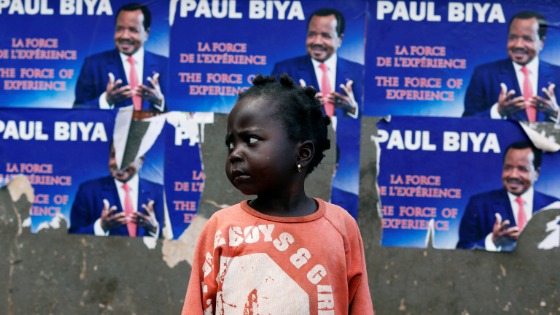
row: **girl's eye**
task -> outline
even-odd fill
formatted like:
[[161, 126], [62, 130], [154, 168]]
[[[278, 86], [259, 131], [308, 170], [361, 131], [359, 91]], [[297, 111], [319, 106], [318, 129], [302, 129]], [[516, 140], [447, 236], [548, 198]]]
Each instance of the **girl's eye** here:
[[253, 144], [257, 142], [258, 140], [260, 140], [255, 137], [249, 137], [248, 142], [249, 144]]
[[226, 146], [229, 150], [233, 150], [233, 143], [231, 142], [226, 142]]

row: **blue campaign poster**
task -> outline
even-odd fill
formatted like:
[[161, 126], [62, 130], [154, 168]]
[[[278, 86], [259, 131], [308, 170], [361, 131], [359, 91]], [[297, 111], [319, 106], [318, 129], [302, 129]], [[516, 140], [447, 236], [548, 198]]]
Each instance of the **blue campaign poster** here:
[[[464, 99], [475, 68], [483, 64], [507, 59], [508, 25], [510, 18], [520, 11], [529, 10], [540, 12], [545, 18], [550, 26], [556, 25], [560, 19], [559, 3], [555, 1], [523, 1], [509, 0], [489, 2], [449, 1], [444, 0], [430, 1], [410, 1], [370, 0], [366, 50], [365, 101], [364, 114], [371, 116], [396, 115], [461, 117], [465, 110]], [[541, 63], [545, 62], [555, 65], [560, 65], [560, 57], [558, 48], [560, 44], [560, 34], [556, 27], [548, 27], [543, 47], [538, 55]], [[540, 79], [538, 93], [545, 96], [539, 89], [551, 82], [557, 84], [555, 75]], [[510, 78], [506, 75], [503, 82], [513, 82], [514, 78]], [[491, 87], [500, 90], [498, 82]], [[508, 89], [515, 89], [515, 83], [511, 83]], [[497, 102], [497, 98], [491, 102]]]
[[[503, 162], [506, 148], [516, 141], [531, 141], [518, 123], [511, 121], [498, 121], [489, 125], [485, 119], [471, 119], [467, 125], [462, 119], [450, 118], [395, 116], [389, 121], [379, 121], [377, 140], [380, 150], [378, 186], [382, 206], [383, 224], [382, 246], [394, 246], [426, 248], [429, 221], [433, 219], [434, 229], [433, 247], [444, 249], [455, 249], [459, 239], [459, 226], [469, 199], [475, 195], [494, 190], [504, 190], [503, 175]], [[559, 199], [560, 195], [555, 187], [560, 173], [560, 155], [556, 153], [543, 153], [540, 171], [533, 185], [536, 197], [540, 193]], [[492, 207], [493, 212], [510, 207], [507, 205]], [[517, 177], [514, 182], [520, 182]]]
[[81, 182], [109, 173], [108, 161], [115, 117], [115, 111], [74, 111], [59, 109], [19, 109], [7, 108], [0, 111], [0, 152], [0, 185], [4, 186], [8, 182], [15, 176], [22, 174], [27, 177], [34, 189], [35, 199], [31, 208], [31, 229], [34, 233], [43, 225], [48, 224], [55, 219], [64, 219], [69, 223], [70, 211], [78, 187]]
[[[0, 5], [0, 25], [3, 31], [0, 37], [0, 93], [3, 97], [0, 103], [0, 107], [53, 108], [71, 108], [75, 99], [75, 88], [84, 60], [91, 55], [115, 49], [115, 24], [116, 14], [120, 7], [133, 1], [118, 0], [82, 1], [8, 1]], [[169, 27], [168, 2], [158, 0], [146, 3], [153, 16], [147, 40], [144, 44], [145, 50], [165, 57], [169, 56]]]
[[[6, 108], [0, 112], [0, 151], [4, 153], [0, 158], [0, 185], [4, 187], [13, 177], [25, 175], [34, 189], [35, 199], [31, 208], [31, 232], [36, 233], [43, 229], [58, 228], [61, 221], [65, 221], [70, 233], [104, 235], [129, 235], [117, 226], [102, 234], [97, 233], [94, 226], [101, 215], [104, 199], [119, 212], [124, 208], [116, 186], [138, 177], [137, 211], [147, 213], [142, 206], [154, 201], [153, 209], [160, 228], [160, 237], [178, 239], [196, 215], [205, 180], [200, 153], [201, 132], [206, 124], [213, 123], [213, 115], [208, 113], [192, 113], [172, 112], [146, 119], [132, 121], [132, 109], [123, 109], [118, 111]], [[136, 234], [144, 237], [148, 234]], [[124, 173], [133, 174], [126, 177]]]
[[[365, 26], [367, 1], [325, 1], [232, 1], [228, 2], [184, 1], [172, 2], [170, 9], [171, 22], [170, 49], [171, 88], [167, 99], [176, 109], [190, 111], [228, 113], [235, 103], [238, 93], [247, 89], [255, 75], [288, 73], [298, 85], [310, 85], [319, 90], [318, 80], [306, 48], [308, 22], [313, 12], [323, 8], [337, 9], [344, 18], [344, 30], [340, 29], [342, 41], [333, 49], [337, 56], [335, 89], [341, 93], [340, 84], [347, 84], [351, 80], [357, 111], [352, 118], [341, 110], [337, 110], [335, 127], [337, 147], [337, 167], [333, 179], [331, 201], [342, 206], [357, 218], [359, 174], [359, 139], [363, 89], [362, 88], [363, 75]], [[188, 41], [185, 37], [185, 29], [196, 30], [188, 33]]]
[[[339, 56], [363, 65], [366, 10], [366, 1], [360, 0], [351, 2], [339, 0], [316, 1], [193, 1], [171, 1], [170, 8], [171, 25], [170, 38], [170, 87], [168, 100], [175, 110], [224, 113], [228, 113], [237, 98], [237, 94], [250, 86], [253, 77], [258, 74], [271, 74], [275, 63], [290, 58], [306, 55], [306, 44], [307, 21], [312, 12], [321, 8], [334, 8], [343, 12], [346, 22], [343, 41], [338, 51]], [[352, 79], [361, 83], [362, 77]], [[361, 94], [358, 101], [361, 107]]]
[[165, 126], [165, 141], [166, 145], [165, 156], [165, 167], [164, 172], [167, 207], [173, 231], [173, 238], [177, 240], [188, 227], [197, 214], [201, 195], [204, 187], [205, 176], [202, 164], [200, 146], [205, 123], [213, 123], [213, 114], [203, 113], [181, 113], [177, 112], [170, 115]]

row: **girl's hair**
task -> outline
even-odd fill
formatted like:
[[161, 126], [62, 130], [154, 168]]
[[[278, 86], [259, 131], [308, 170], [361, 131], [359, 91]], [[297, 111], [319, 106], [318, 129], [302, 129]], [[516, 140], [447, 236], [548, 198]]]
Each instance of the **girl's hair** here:
[[282, 74], [277, 81], [275, 76], [264, 76], [260, 74], [254, 78], [252, 87], [239, 94], [238, 102], [247, 98], [258, 98], [276, 109], [273, 113], [271, 118], [275, 119], [279, 119], [287, 134], [289, 139], [296, 141], [302, 141], [311, 140], [315, 148], [315, 153], [308, 167], [307, 174], [310, 174], [322, 160], [324, 156], [324, 152], [330, 148], [330, 141], [328, 138], [328, 126], [330, 123], [330, 118], [324, 114], [319, 100], [315, 96], [317, 91], [312, 87], [298, 87], [288, 75]]

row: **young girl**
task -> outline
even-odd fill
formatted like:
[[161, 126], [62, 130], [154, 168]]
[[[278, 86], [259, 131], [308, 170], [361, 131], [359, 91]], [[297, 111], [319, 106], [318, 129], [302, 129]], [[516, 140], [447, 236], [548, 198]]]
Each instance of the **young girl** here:
[[304, 191], [304, 180], [321, 161], [330, 145], [327, 128], [330, 121], [324, 114], [312, 88], [300, 88], [286, 75], [281, 76], [278, 83], [275, 78], [258, 75], [253, 82], [254, 86], [240, 95], [228, 118], [226, 141], [227, 148], [226, 173], [232, 184], [244, 194], [258, 197], [216, 212], [207, 223], [198, 240], [192, 270], [182, 314], [374, 314], [368, 284], [362, 241], [356, 222], [344, 209], [317, 198], [309, 198]]

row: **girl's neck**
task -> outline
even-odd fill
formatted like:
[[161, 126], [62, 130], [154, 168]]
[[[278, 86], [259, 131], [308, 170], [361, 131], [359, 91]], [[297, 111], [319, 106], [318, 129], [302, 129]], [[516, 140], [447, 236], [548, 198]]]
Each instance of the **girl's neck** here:
[[260, 195], [255, 199], [250, 201], [249, 205], [256, 210], [264, 214], [273, 216], [284, 217], [297, 217], [309, 215], [317, 211], [318, 205], [315, 200], [309, 197], [304, 193], [300, 195], [292, 198], [285, 198], [276, 196], [274, 197]]

